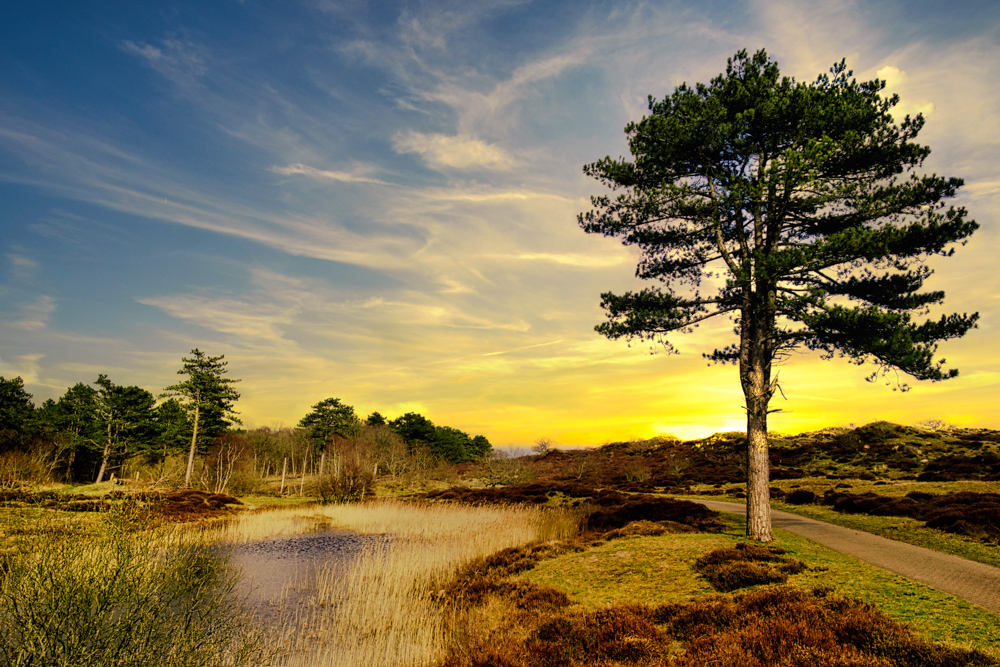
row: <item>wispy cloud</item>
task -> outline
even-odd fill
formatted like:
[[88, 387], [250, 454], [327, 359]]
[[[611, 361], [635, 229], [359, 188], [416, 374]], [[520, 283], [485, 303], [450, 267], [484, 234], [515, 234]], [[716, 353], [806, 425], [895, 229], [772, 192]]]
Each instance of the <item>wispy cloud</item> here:
[[366, 174], [373, 172], [371, 167], [352, 172], [324, 170], [297, 163], [281, 167], [273, 167], [269, 170], [284, 175], [300, 175], [319, 180], [326, 180], [347, 183], [364, 183], [384, 185], [390, 184]]
[[11, 273], [16, 277], [20, 279], [28, 279], [36, 274], [38, 267], [38, 263], [34, 260], [24, 256], [8, 252], [7, 257], [10, 267]]
[[618, 266], [632, 261], [626, 252], [615, 255], [592, 255], [545, 253], [521, 253], [516, 259], [552, 262], [558, 264], [581, 267], [605, 267]]
[[56, 302], [54, 298], [48, 295], [44, 295], [37, 298], [34, 302], [24, 306], [21, 310], [20, 317], [10, 323], [13, 328], [29, 331], [39, 331], [45, 329], [52, 315], [56, 309]]
[[150, 67], [170, 81], [180, 86], [189, 86], [195, 83], [207, 73], [209, 56], [206, 48], [190, 41], [173, 38], [165, 38], [157, 45], [126, 40], [121, 43], [121, 47], [125, 52], [137, 57]]
[[417, 153], [431, 168], [439, 170], [483, 169], [508, 170], [514, 168], [517, 164], [513, 157], [501, 148], [467, 136], [447, 136], [440, 134], [424, 134], [411, 131], [395, 135], [393, 144], [398, 153]]

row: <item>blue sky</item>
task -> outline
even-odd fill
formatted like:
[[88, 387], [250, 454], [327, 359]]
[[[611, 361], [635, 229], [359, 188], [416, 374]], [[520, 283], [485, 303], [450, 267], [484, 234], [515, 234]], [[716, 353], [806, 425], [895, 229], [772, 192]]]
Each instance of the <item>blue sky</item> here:
[[633, 288], [634, 257], [615, 241], [584, 235], [574, 220], [600, 188], [581, 173], [582, 164], [628, 152], [622, 127], [645, 113], [647, 94], [661, 98], [682, 82], [708, 81], [736, 50], [766, 48], [786, 73], [808, 81], [844, 57], [860, 78], [884, 77], [904, 113], [923, 112], [929, 120], [920, 138], [934, 150], [925, 168], [967, 180], [958, 200], [983, 227], [954, 258], [940, 262], [930, 286], [947, 291], [946, 311], [981, 312], [980, 328], [940, 350], [963, 375], [902, 394], [864, 380], [866, 369], [798, 354], [780, 371], [786, 397], [771, 427], [788, 430], [888, 419], [911, 424], [928, 418], [999, 429], [1000, 354], [995, 345], [1000, 318], [1000, 273], [996, 268], [1000, 115], [1000, 5], [992, 2], [792, 2], [785, 0], [682, 2], [262, 2], [12, 2], [0, 8], [0, 373], [22, 376], [38, 402], [106, 372], [114, 382], [162, 391], [192, 347], [225, 356], [244, 396], [238, 406], [249, 425], [293, 424], [317, 401], [335, 395], [359, 410], [395, 416], [414, 409], [440, 423], [487, 435], [495, 444], [527, 444], [543, 436], [569, 445], [669, 433], [692, 435], [741, 427], [741, 400], [735, 369], [706, 366], [700, 356], [729, 335], [724, 321], [676, 339], [681, 355], [653, 355], [597, 336], [600, 292]]

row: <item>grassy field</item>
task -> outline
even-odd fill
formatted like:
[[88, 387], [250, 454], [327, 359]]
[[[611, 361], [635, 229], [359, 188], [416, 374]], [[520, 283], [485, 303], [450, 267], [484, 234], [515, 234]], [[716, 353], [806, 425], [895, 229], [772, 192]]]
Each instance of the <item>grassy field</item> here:
[[[587, 611], [618, 603], [639, 602], [648, 605], [689, 602], [716, 593], [693, 568], [694, 560], [708, 551], [742, 541], [745, 530], [743, 517], [725, 515], [726, 531], [720, 534], [674, 534], [613, 540], [577, 553], [567, 553], [542, 562], [523, 576], [529, 580], [567, 592], [574, 603]], [[792, 556], [803, 560], [811, 568], [791, 577], [787, 585], [803, 588], [832, 588], [836, 593], [865, 601], [911, 629], [922, 638], [962, 648], [974, 648], [1000, 659], [1000, 623], [995, 615], [956, 598], [879, 569], [786, 532], [777, 530], [778, 543]]]
[[[213, 609], [240, 602], [231, 598], [233, 574], [209, 546], [301, 534], [329, 527], [392, 537], [392, 546], [377, 542], [345, 569], [328, 568], [296, 586], [309, 590], [304, 597], [286, 600], [278, 624], [261, 633], [240, 611], [234, 615], [249, 631], [242, 635], [213, 614], [201, 614], [200, 627], [214, 637], [216, 656], [203, 664], [256, 664], [289, 667], [312, 665], [437, 665], [456, 638], [483, 635], [514, 609], [512, 601], [474, 610], [457, 606], [445, 596], [451, 577], [464, 566], [510, 547], [565, 541], [576, 533], [579, 511], [549, 507], [422, 503], [383, 499], [367, 503], [320, 506], [296, 498], [246, 497], [245, 508], [210, 522], [144, 529], [119, 525], [127, 517], [120, 512], [65, 512], [33, 506], [0, 509], [0, 537], [4, 546], [0, 582], [0, 635], [8, 658], [34, 651], [11, 629], [28, 626], [12, 614], [13, 602], [26, 602], [38, 619], [59, 599], [30, 595], [46, 577], [60, 582], [53, 590], [72, 591], [61, 623], [30, 626], [58, 654], [59, 636], [81, 616], [77, 602], [99, 594], [107, 618], [119, 618], [122, 607], [158, 609], [154, 601], [170, 594], [177, 604]], [[692, 566], [698, 556], [742, 541], [743, 517], [725, 514], [723, 532], [623, 537], [559, 551], [514, 579], [564, 592], [579, 613], [598, 613], [621, 603], [682, 604], [720, 598]], [[791, 577], [787, 585], [804, 590], [823, 588], [866, 602], [927, 640], [981, 651], [1000, 660], [1000, 625], [996, 616], [957, 599], [778, 530], [775, 535], [790, 556], [806, 562], [808, 569]], [[795, 506], [776, 502], [772, 506], [1000, 566], [996, 546], [926, 528], [913, 519], [842, 514], [820, 505]], [[774, 482], [781, 489], [804, 488], [820, 493], [839, 485], [853, 493], [873, 492], [902, 496], [912, 490], [940, 493], [958, 491], [997, 492], [998, 482], [874, 482], [807, 478]], [[79, 664], [89, 637], [81, 635], [70, 658], [42, 663], [8, 659], [9, 664]], [[105, 647], [115, 642], [114, 624], [97, 618], [91, 625]], [[134, 655], [162, 650], [170, 635], [152, 633], [157, 642], [131, 649]], [[99, 497], [110, 489], [91, 485], [62, 491]], [[510, 642], [527, 641], [530, 629], [510, 630]], [[133, 627], [156, 628], [142, 613], [136, 613]], [[140, 657], [105, 664], [144, 664]], [[105, 586], [105, 582], [132, 581], [126, 588]]]

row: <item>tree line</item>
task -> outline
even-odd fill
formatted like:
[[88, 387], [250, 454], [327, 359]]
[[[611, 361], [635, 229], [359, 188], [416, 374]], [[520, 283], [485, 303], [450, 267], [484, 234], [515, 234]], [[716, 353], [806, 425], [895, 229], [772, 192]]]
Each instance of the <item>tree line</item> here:
[[398, 475], [447, 463], [460, 463], [484, 459], [492, 449], [484, 435], [471, 436], [455, 428], [437, 425], [414, 411], [389, 421], [376, 411], [361, 420], [352, 408], [335, 397], [318, 402], [295, 428], [242, 429], [235, 406], [240, 396], [234, 385], [240, 380], [228, 377], [224, 355], [210, 356], [195, 348], [182, 361], [181, 380], [156, 396], [142, 387], [117, 385], [104, 373], [91, 383], [80, 382], [68, 388], [58, 400], [48, 399], [36, 406], [21, 377], [0, 378], [0, 487], [17, 485], [25, 481], [100, 482], [112, 479], [139, 479], [147, 483], [202, 488], [216, 492], [250, 493], [261, 488], [264, 480], [275, 475], [303, 480], [306, 474], [321, 474], [328, 454], [333, 462], [350, 460], [372, 474]]

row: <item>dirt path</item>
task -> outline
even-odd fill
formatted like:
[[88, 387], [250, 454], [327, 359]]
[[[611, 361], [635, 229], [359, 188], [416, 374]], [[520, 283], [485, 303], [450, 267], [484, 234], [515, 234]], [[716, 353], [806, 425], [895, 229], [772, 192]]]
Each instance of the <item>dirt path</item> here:
[[[824, 546], [963, 599], [996, 614], [1000, 614], [1000, 569], [987, 565], [849, 528], [839, 526], [777, 510], [772, 510], [772, 525], [808, 539]], [[744, 504], [689, 498], [714, 510], [744, 514]]]

